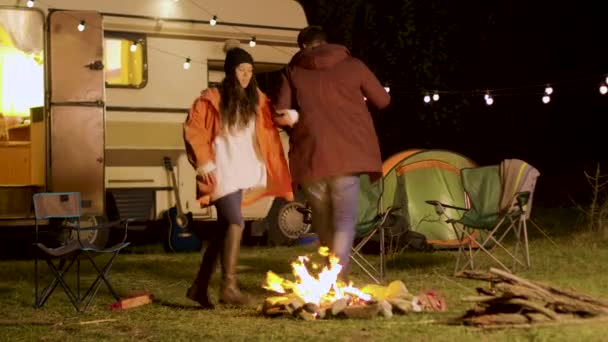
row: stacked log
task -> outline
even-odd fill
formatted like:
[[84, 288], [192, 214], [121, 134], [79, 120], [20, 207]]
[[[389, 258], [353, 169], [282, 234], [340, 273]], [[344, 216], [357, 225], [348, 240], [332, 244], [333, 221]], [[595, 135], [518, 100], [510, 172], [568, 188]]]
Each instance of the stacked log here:
[[456, 319], [454, 323], [477, 326], [526, 325], [541, 323], [568, 321], [598, 317], [608, 315], [608, 303], [574, 291], [562, 289], [546, 284], [525, 279], [492, 267], [489, 272], [464, 272], [460, 275], [467, 278], [482, 280], [490, 283], [490, 287], [477, 289], [478, 295], [465, 298], [466, 301], [474, 302], [475, 306], [460, 317]]

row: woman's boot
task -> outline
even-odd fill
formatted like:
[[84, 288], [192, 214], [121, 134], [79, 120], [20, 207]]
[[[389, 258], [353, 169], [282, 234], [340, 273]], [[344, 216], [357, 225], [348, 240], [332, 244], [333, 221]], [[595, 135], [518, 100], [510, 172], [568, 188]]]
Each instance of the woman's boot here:
[[209, 297], [208, 292], [208, 288], [210, 280], [214, 272], [216, 262], [221, 251], [223, 241], [211, 241], [205, 251], [197, 276], [191, 286], [186, 293], [186, 297], [197, 302], [205, 309], [214, 309], [214, 306]]
[[250, 298], [239, 290], [237, 282], [237, 277], [236, 272], [240, 251], [243, 229], [240, 225], [232, 224], [228, 226], [227, 234], [224, 241], [224, 247], [222, 251], [222, 285], [220, 297], [220, 302], [233, 305], [250, 305], [252, 302]]

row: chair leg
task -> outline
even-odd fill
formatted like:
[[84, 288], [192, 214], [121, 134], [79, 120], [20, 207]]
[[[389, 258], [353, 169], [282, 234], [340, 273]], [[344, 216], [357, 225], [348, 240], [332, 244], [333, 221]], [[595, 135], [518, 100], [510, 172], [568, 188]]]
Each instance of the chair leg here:
[[73, 258], [65, 269], [59, 269], [53, 264], [52, 260], [46, 260], [49, 267], [54, 276], [53, 280], [43, 291], [39, 299], [37, 305], [38, 308], [42, 307], [58, 285], [61, 285], [64, 291], [77, 311], [80, 311], [79, 307], [80, 301], [75, 295], [63, 277], [69, 269], [73, 264], [75, 260]]
[[[361, 248], [380, 230], [379, 226], [373, 229], [364, 239], [351, 249], [351, 260], [357, 264], [375, 283], [379, 284], [382, 282], [378, 278], [382, 278], [382, 274], [377, 278], [372, 272], [383, 273], [383, 271], [379, 270], [366, 259], [360, 252]], [[383, 250], [382, 243], [381, 245], [381, 251]], [[383, 252], [381, 252], [381, 257], [382, 259]]]
[[379, 274], [380, 282], [384, 282], [385, 261], [385, 232], [384, 228], [381, 226], [379, 227], [380, 233], [380, 259]]
[[531, 267], [530, 262], [529, 249], [528, 240], [527, 227], [526, 218], [523, 214], [519, 217], [518, 222], [518, 228], [520, 231], [521, 239], [521, 243], [523, 243], [522, 254], [525, 264], [524, 266], [528, 269]]
[[39, 297], [38, 294], [39, 276], [38, 271], [38, 260], [37, 253], [36, 251], [33, 253], [37, 254], [35, 256], [35, 298], [35, 307], [38, 308]]
[[101, 286], [102, 282], [105, 283], [112, 296], [117, 300], [121, 299], [116, 292], [107, 278], [108, 275], [115, 258], [118, 254], [118, 251], [112, 254], [110, 259], [102, 269], [98, 267], [91, 256], [87, 253], [84, 253], [90, 261], [95, 270], [97, 271], [98, 275], [85, 294], [82, 298], [84, 302], [86, 298], [86, 304], [82, 311], [86, 311], [91, 304]]

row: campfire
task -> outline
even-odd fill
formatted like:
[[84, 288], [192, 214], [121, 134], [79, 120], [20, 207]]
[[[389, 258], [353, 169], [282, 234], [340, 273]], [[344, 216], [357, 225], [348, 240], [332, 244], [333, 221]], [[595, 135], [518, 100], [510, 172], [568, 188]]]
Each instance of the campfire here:
[[275, 293], [275, 296], [268, 297], [259, 309], [263, 315], [274, 317], [286, 315], [308, 320], [339, 317], [354, 318], [369, 318], [380, 316], [389, 318], [396, 314], [403, 314], [431, 309], [445, 310], [445, 303], [433, 293], [429, 292], [419, 296], [415, 296], [409, 293], [404, 283], [400, 281], [393, 281], [388, 286], [368, 285], [360, 289], [354, 286], [352, 282], [347, 283], [339, 279], [339, 275], [342, 269], [339, 259], [326, 248], [322, 246], [317, 252], [324, 262], [317, 262], [308, 256], [300, 256], [291, 264], [295, 281], [285, 279], [269, 270], [263, 288]]

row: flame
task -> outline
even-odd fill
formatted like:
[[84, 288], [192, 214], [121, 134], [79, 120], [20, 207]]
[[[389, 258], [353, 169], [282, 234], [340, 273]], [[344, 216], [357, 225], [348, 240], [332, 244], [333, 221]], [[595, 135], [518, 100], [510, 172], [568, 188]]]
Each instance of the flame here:
[[[329, 252], [329, 248], [323, 247], [318, 249], [318, 254], [328, 259], [329, 264], [322, 267], [306, 256], [300, 256], [291, 264], [292, 268], [292, 272], [296, 280], [290, 281], [283, 278], [271, 271], [267, 272], [267, 276], [263, 288], [281, 294], [286, 294], [290, 292], [301, 298], [305, 303], [313, 303], [322, 306], [325, 304], [330, 304], [340, 299], [345, 298], [351, 302], [360, 301], [370, 301], [371, 295], [363, 292], [353, 286], [352, 281], [347, 284], [337, 279], [342, 267], [339, 263], [339, 258]], [[315, 271], [321, 269], [318, 274], [310, 273], [309, 268]]]

